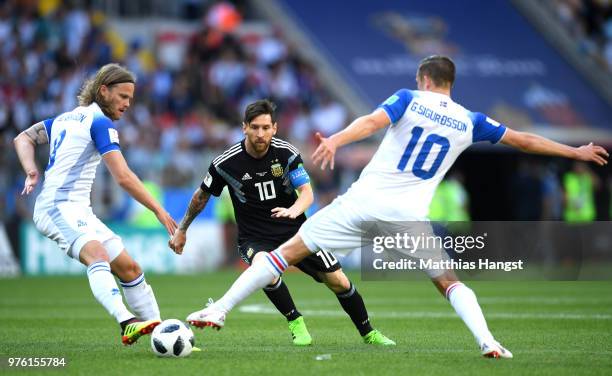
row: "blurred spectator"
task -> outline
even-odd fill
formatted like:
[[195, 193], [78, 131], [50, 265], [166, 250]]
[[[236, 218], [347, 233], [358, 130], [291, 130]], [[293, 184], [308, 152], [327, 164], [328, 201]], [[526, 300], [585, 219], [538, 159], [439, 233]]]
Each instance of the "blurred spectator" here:
[[612, 2], [605, 0], [549, 0], [549, 3], [556, 9], [559, 19], [569, 33], [576, 41], [580, 51], [588, 55], [596, 61], [602, 68], [612, 72]]
[[454, 171], [440, 183], [435, 193], [430, 206], [429, 218], [433, 221], [470, 221], [469, 206], [469, 195], [464, 186], [464, 177], [460, 172]]
[[214, 91], [215, 98], [215, 102], [219, 103], [226, 99], [236, 99], [241, 85], [244, 81], [247, 73], [245, 64], [240, 59], [235, 50], [231, 48], [225, 48], [221, 53], [220, 58], [211, 65], [208, 78]]
[[549, 163], [543, 168], [542, 175], [542, 187], [543, 199], [541, 220], [546, 221], [558, 221], [562, 219], [563, 213], [563, 205], [564, 199], [563, 194], [563, 190], [558, 177], [557, 166], [553, 163]]
[[314, 127], [312, 123], [312, 119], [310, 106], [306, 103], [302, 102], [299, 108], [299, 110], [294, 119], [291, 128], [290, 138], [300, 145], [305, 143], [311, 138]]
[[563, 177], [563, 185], [565, 193], [565, 202], [564, 219], [568, 222], [589, 222], [596, 220], [596, 211], [594, 195], [596, 190], [599, 185], [599, 180], [590, 169], [586, 163], [582, 162], [574, 162], [572, 170], [565, 173]]
[[321, 135], [328, 136], [338, 131], [347, 125], [346, 125], [348, 114], [346, 108], [338, 102], [332, 99], [328, 93], [322, 93], [320, 106], [314, 109], [312, 113], [312, 119], [313, 125], [316, 131], [321, 132]]
[[242, 20], [242, 16], [238, 11], [233, 4], [227, 1], [218, 1], [210, 7], [205, 17], [205, 22], [207, 26], [213, 29], [218, 30], [224, 33], [229, 33], [234, 31], [240, 24]]
[[543, 189], [540, 177], [540, 168], [539, 164], [532, 160], [523, 160], [519, 163], [518, 170], [512, 180], [513, 181], [512, 190], [514, 197], [513, 203], [514, 217], [516, 220], [529, 221], [536, 221], [540, 219], [542, 214], [542, 193]]
[[265, 38], [259, 42], [257, 49], [257, 57], [259, 64], [264, 66], [268, 66], [285, 59], [288, 53], [286, 44], [282, 40], [280, 37], [280, 31], [276, 30], [274, 34]]

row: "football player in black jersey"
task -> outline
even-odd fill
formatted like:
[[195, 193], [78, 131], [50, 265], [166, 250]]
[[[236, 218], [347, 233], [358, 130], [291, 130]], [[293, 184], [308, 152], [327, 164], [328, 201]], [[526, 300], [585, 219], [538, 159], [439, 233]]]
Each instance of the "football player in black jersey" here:
[[[196, 191], [180, 224], [169, 245], [176, 253], [181, 254], [186, 241], [186, 232], [193, 219], [203, 210], [211, 194], [219, 197], [224, 187], [228, 185], [238, 227], [238, 244], [241, 257], [249, 264], [263, 252], [270, 252], [292, 237], [306, 219], [304, 212], [313, 203], [313, 194], [309, 177], [302, 164], [302, 159], [297, 149], [289, 143], [274, 137], [277, 130], [273, 103], [267, 100], [259, 100], [246, 107], [243, 125], [244, 139], [232, 146], [213, 160], [201, 185]], [[371, 326], [363, 299], [343, 272], [339, 262], [331, 253], [321, 250], [295, 265], [318, 282], [323, 283], [335, 293], [342, 307], [350, 317], [366, 343], [388, 345], [396, 344]], [[288, 321], [294, 345], [310, 345], [313, 341], [283, 279], [279, 278], [264, 288], [265, 294]]]

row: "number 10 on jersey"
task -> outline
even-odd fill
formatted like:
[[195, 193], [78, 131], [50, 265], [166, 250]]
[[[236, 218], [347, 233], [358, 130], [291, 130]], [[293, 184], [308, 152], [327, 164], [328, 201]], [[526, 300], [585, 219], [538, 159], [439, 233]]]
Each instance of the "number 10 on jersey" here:
[[[432, 133], [426, 137], [420, 150], [417, 155], [412, 167], [412, 171], [414, 175], [424, 180], [429, 179], [434, 176], [448, 152], [450, 145], [448, 138]], [[417, 144], [423, 133], [424, 129], [420, 127], [414, 127], [411, 132], [412, 136], [398, 164], [397, 168], [402, 171], [405, 169], [412, 154]], [[429, 155], [434, 144], [440, 145], [440, 150], [428, 171], [423, 168], [426, 160]]]
[[258, 188], [260, 199], [261, 201], [268, 200], [276, 198], [275, 188], [274, 185], [273, 181], [267, 181], [265, 182], [260, 182], [253, 185]]

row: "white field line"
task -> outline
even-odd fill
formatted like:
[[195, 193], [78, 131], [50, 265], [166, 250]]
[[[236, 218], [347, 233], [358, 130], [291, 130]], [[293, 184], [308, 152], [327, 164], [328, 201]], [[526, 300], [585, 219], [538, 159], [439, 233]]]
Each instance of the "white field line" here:
[[[599, 314], [595, 313], [591, 314], [569, 313], [493, 313], [486, 314], [486, 318], [503, 319], [542, 319], [549, 320], [553, 319], [566, 320], [612, 320], [612, 314]], [[379, 318], [457, 318], [458, 316], [453, 312], [415, 311], [395, 312], [397, 311], [378, 311], [372, 312], [369, 316]], [[278, 315], [278, 311], [267, 303], [263, 304], [253, 304], [240, 306], [238, 310], [243, 313], [265, 314]], [[339, 308], [335, 310], [311, 309], [300, 309], [300, 312], [306, 316], [344, 317], [347, 314]]]
[[[528, 304], [547, 305], [595, 305], [612, 308], [612, 298], [602, 297], [564, 297], [536, 296], [484, 297], [478, 296], [479, 303], [486, 305]], [[412, 306], [416, 304], [431, 305], [448, 305], [448, 301], [438, 294], [433, 294], [429, 297], [397, 297], [404, 304]], [[298, 299], [300, 304], [305, 303], [312, 305], [322, 305], [329, 306], [332, 299]], [[381, 304], [383, 305], [393, 303], [389, 298], [373, 297], [363, 297], [367, 304]]]

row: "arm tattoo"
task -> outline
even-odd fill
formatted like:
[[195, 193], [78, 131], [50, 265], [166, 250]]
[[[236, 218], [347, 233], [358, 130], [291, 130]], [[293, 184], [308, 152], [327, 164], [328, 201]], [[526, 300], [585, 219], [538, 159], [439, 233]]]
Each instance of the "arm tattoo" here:
[[46, 144], [49, 142], [46, 130], [42, 121], [33, 125], [24, 131], [25, 135], [29, 137], [35, 144]]
[[203, 191], [200, 187], [194, 193], [188, 207], [187, 211], [184, 216], [178, 228], [182, 231], [186, 231], [189, 226], [195, 218], [203, 210], [207, 203], [210, 197], [210, 193]]

